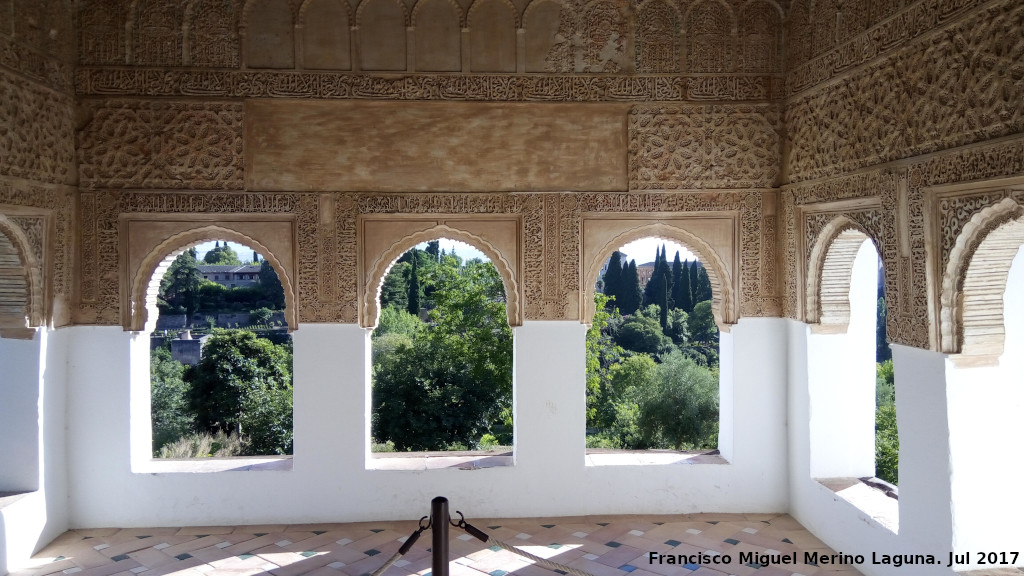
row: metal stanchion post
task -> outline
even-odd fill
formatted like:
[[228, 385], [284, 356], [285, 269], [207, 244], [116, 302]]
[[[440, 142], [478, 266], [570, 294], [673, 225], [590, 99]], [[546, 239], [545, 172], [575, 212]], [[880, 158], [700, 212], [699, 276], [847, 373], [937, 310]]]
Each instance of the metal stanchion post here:
[[431, 514], [430, 518], [432, 534], [432, 576], [449, 576], [449, 549], [448, 536], [449, 524], [448, 499], [443, 497], [435, 497], [431, 502]]

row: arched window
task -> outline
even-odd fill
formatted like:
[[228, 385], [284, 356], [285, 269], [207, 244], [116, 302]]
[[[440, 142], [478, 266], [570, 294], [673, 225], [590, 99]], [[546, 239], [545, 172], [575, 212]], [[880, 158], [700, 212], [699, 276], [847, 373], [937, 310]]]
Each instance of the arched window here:
[[[891, 361], [883, 357], [887, 348], [879, 331], [879, 322], [884, 323], [884, 276], [875, 245], [860, 229], [848, 228], [835, 235], [825, 250], [818, 281], [816, 311], [811, 316], [821, 321], [811, 329], [816, 333], [809, 341], [807, 352], [810, 412], [810, 475], [895, 532], [898, 528], [898, 503], [896, 499], [898, 444], [895, 419], [895, 386]], [[877, 476], [886, 476], [888, 483]]]
[[[719, 365], [719, 328], [715, 320], [712, 280], [706, 267], [690, 249], [672, 240], [650, 237], [629, 242], [611, 253], [595, 281], [595, 312], [587, 337], [587, 440], [589, 464], [722, 462], [717, 455], [721, 407]], [[659, 453], [635, 453], [650, 449], [659, 449]]]
[[371, 468], [401, 469], [431, 467], [428, 459], [401, 457], [436, 451], [477, 452], [442, 465], [486, 466], [511, 464], [511, 449], [513, 442], [513, 391], [512, 332], [506, 316], [506, 290], [498, 270], [482, 252], [465, 243], [442, 239], [417, 244], [392, 263], [379, 288], [380, 317], [372, 336]]
[[[970, 568], [982, 568], [979, 561], [1024, 566], [1024, 558], [998, 554], [1017, 537], [1012, 520], [1024, 513], [1024, 503], [1016, 495], [1024, 467], [1020, 460], [1011, 455], [1013, 448], [1024, 444], [1024, 428], [1020, 418], [1024, 405], [1024, 383], [1020, 377], [1024, 368], [1024, 249], [1024, 220], [1013, 200], [1005, 200], [991, 210], [993, 226], [979, 226], [980, 237], [971, 238], [974, 231], [964, 230], [968, 249], [974, 248], [962, 272], [960, 297], [951, 300], [961, 303], [959, 335], [962, 340], [961, 353], [951, 355], [946, 370], [951, 470], [951, 489], [954, 553], [970, 552]], [[981, 557], [979, 550], [994, 550], [996, 555]]]
[[[279, 456], [292, 454], [292, 350], [286, 321], [284, 288], [274, 267], [251, 247], [216, 239], [186, 244], [166, 256], [155, 270], [146, 306], [159, 312], [150, 336], [150, 398], [153, 458], [169, 459], [240, 456]], [[237, 272], [252, 272], [259, 280], [237, 287], [227, 281]], [[271, 467], [282, 465], [271, 462], [256, 462]], [[224, 274], [210, 274], [219, 268]]]

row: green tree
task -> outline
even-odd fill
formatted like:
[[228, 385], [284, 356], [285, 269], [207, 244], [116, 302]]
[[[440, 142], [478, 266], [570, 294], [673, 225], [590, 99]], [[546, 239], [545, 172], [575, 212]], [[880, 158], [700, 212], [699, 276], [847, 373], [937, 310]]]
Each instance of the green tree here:
[[[624, 321], [615, 337], [616, 344], [627, 350], [631, 350], [638, 353], [658, 354], [663, 352], [672, 345], [671, 339], [665, 335], [657, 319], [640, 316], [635, 316]], [[660, 315], [660, 308], [657, 313]]]
[[611, 256], [607, 265], [604, 277], [604, 294], [612, 298], [608, 302], [607, 306], [621, 306], [624, 291], [623, 282], [623, 265], [621, 259], [622, 253], [616, 250]]
[[696, 262], [697, 267], [696, 278], [695, 282], [691, 285], [692, 299], [695, 305], [700, 302], [711, 300], [713, 295], [709, 278], [705, 267], [698, 262]]
[[198, 269], [195, 248], [183, 251], [172, 263], [162, 278], [158, 296], [158, 306], [164, 312], [179, 311], [185, 314], [189, 325], [200, 304], [200, 287], [205, 281]]
[[251, 310], [249, 316], [249, 323], [255, 325], [268, 325], [275, 311], [265, 307]]
[[377, 442], [392, 441], [398, 450], [441, 450], [458, 446], [473, 447], [483, 434], [498, 429], [511, 429], [512, 367], [511, 330], [506, 321], [504, 288], [493, 264], [473, 260], [460, 267], [457, 257], [445, 255], [430, 273], [435, 307], [429, 313], [429, 320], [409, 346], [400, 346], [390, 355], [380, 358], [374, 369], [372, 428], [373, 436]]
[[894, 372], [892, 359], [876, 363], [876, 409], [875, 438], [876, 476], [893, 484], [898, 484], [899, 437], [897, 427], [895, 397]]
[[690, 277], [690, 266], [689, 261], [684, 261], [682, 265], [679, 277], [676, 281], [673, 290], [673, 297], [676, 307], [687, 313], [693, 312], [693, 303], [691, 298]]
[[184, 365], [172, 359], [169, 347], [165, 345], [153, 350], [151, 356], [151, 412], [153, 436], [153, 454], [158, 455], [162, 446], [175, 441], [193, 431], [195, 421], [189, 403], [189, 387], [183, 378]]
[[237, 432], [243, 439], [246, 454], [290, 454], [292, 450], [292, 392], [291, 355], [289, 347], [277, 345], [248, 331], [242, 330], [216, 330], [204, 346], [202, 358], [198, 364], [186, 368], [183, 379], [190, 384], [189, 401], [199, 429], [211, 432]]
[[393, 306], [397, 306], [404, 310], [408, 307], [408, 283], [406, 279], [409, 270], [411, 266], [409, 262], [396, 262], [391, 268], [385, 277], [381, 287], [380, 300], [380, 305], [382, 309]]
[[377, 327], [373, 331], [372, 338], [377, 338], [390, 333], [396, 333], [404, 335], [411, 339], [416, 337], [420, 330], [424, 328], [424, 323], [420, 320], [418, 316], [411, 314], [405, 309], [401, 309], [395, 306], [389, 306], [384, 308], [381, 312]]
[[663, 332], [678, 346], [684, 346], [689, 339], [689, 332], [687, 322], [688, 315], [682, 308], [674, 308], [669, 311], [667, 321], [667, 327]]
[[891, 361], [892, 355], [887, 336], [887, 306], [884, 294], [884, 288], [880, 286], [879, 290], [882, 295], [877, 299], [876, 312], [876, 362], [883, 362], [887, 360]]
[[638, 274], [635, 260], [631, 260], [625, 269], [621, 280], [622, 284], [621, 300], [619, 303], [619, 307], [621, 314], [630, 315], [636, 312], [642, 301], [642, 291], [640, 287]]
[[658, 367], [654, 386], [638, 391], [639, 418], [637, 423], [641, 434], [643, 444], [647, 447], [669, 447], [677, 449], [704, 449], [717, 447], [719, 410], [719, 385], [716, 373], [698, 365], [678, 352], [674, 352], [666, 356]]
[[595, 313], [586, 336], [586, 370], [587, 420], [588, 426], [608, 425], [599, 421], [602, 417], [599, 413], [609, 397], [606, 391], [609, 377], [609, 370], [624, 353], [623, 349], [615, 344], [609, 330], [610, 319], [619, 318], [606, 311], [607, 296], [595, 293]]
[[710, 301], [706, 300], [696, 304], [693, 311], [688, 318], [688, 325], [692, 342], [693, 341], [704, 343], [713, 343], [717, 344], [719, 331], [714, 318]]
[[418, 258], [413, 256], [409, 270], [409, 277], [407, 283], [407, 311], [411, 314], [418, 317], [420, 313], [421, 306], [420, 299], [420, 290], [418, 266]]
[[270, 303], [270, 307], [276, 310], [283, 310], [285, 307], [285, 298], [283, 286], [274, 268], [267, 260], [263, 260], [258, 274], [259, 277], [260, 289]]
[[233, 265], [237, 266], [242, 264], [236, 252], [229, 246], [226, 241], [222, 247], [218, 242], [215, 247], [206, 253], [204, 257], [204, 263], [212, 265]]

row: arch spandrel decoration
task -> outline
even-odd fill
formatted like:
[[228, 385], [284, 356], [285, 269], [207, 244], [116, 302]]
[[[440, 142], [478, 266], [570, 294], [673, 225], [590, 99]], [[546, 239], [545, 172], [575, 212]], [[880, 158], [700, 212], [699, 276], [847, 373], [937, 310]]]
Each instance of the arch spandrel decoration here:
[[[369, 242], [363, 242], [363, 261], [360, 265], [361, 276], [360, 291], [360, 325], [365, 328], [375, 328], [379, 319], [380, 311], [379, 297], [386, 275], [400, 256], [420, 243], [445, 238], [470, 244], [482, 252], [495, 266], [504, 285], [506, 296], [506, 313], [508, 324], [513, 327], [522, 325], [522, 291], [518, 276], [520, 251], [518, 232], [510, 243], [507, 233], [491, 239], [486, 231], [466, 229], [469, 222], [446, 220], [435, 222], [415, 220], [375, 220], [370, 221], [373, 230], [367, 230], [366, 221], [360, 227], [363, 238], [377, 236]], [[518, 229], [520, 224], [516, 218], [494, 222], [494, 228], [500, 231], [501, 223]], [[386, 232], [382, 236], [375, 233], [382, 230]]]
[[862, 226], [845, 216], [837, 216], [822, 228], [814, 244], [807, 263], [806, 282], [804, 287], [805, 301], [805, 322], [815, 325], [814, 330], [820, 332], [844, 332], [849, 325], [850, 312], [849, 291], [854, 261], [861, 245], [867, 240], [872, 240], [877, 253], [881, 253], [871, 236]]
[[585, 221], [584, 242], [584, 290], [581, 317], [582, 323], [589, 324], [595, 314], [594, 291], [603, 263], [620, 247], [633, 241], [650, 237], [661, 238], [682, 244], [696, 255], [707, 271], [712, 290], [712, 313], [720, 331], [728, 332], [730, 326], [739, 320], [738, 295], [738, 282], [735, 249], [726, 251], [730, 243], [719, 240], [715, 242], [706, 240], [692, 230], [713, 219], [699, 218], [689, 223], [676, 221], [671, 224], [657, 221], [635, 222], [623, 226], [621, 222], [610, 222], [613, 230], [616, 226], [620, 229], [609, 236], [607, 231], [588, 234]]
[[259, 234], [247, 234], [223, 225], [201, 225], [179, 231], [150, 244], [141, 260], [126, 263], [129, 282], [122, 282], [122, 286], [128, 286], [127, 301], [122, 306], [122, 323], [125, 331], [150, 331], [155, 328], [157, 315], [156, 300], [163, 274], [178, 255], [190, 248], [207, 241], [225, 240], [248, 246], [265, 258], [272, 265], [280, 280], [285, 294], [285, 318], [290, 332], [298, 328], [298, 319], [294, 259], [291, 254], [284, 254], [271, 248], [269, 242], [259, 241]]
[[958, 235], [949, 253], [947, 265], [942, 273], [939, 297], [939, 322], [940, 352], [957, 355], [951, 358], [957, 365], [993, 365], [1003, 353], [1004, 338], [1003, 297], [1011, 263], [1024, 241], [1024, 208], [1012, 198], [1007, 197], [974, 213]]
[[45, 237], [48, 226], [44, 216], [20, 216], [0, 214], [0, 285], [3, 289], [0, 293], [0, 336], [21, 339], [32, 338], [36, 327], [44, 326], [48, 323], [42, 260], [45, 256]]

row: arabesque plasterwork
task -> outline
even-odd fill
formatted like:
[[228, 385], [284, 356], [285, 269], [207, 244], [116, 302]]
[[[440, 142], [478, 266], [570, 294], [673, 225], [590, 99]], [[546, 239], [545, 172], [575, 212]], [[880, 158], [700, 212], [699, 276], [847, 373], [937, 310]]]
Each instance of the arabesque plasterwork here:
[[[0, 27], [0, 121], [13, 128], [0, 136], [0, 204], [46, 209], [53, 214], [53, 295], [71, 303], [77, 323], [117, 324], [121, 319], [118, 220], [125, 214], [284, 214], [296, 222], [295, 298], [299, 322], [359, 322], [357, 219], [362, 215], [479, 214], [515, 216], [522, 225], [522, 312], [524, 320], [580, 320], [583, 214], [697, 214], [728, 210], [738, 214], [738, 317], [779, 315], [806, 320], [807, 268], [811, 253], [837, 218], [852, 222], [875, 242], [884, 263], [890, 341], [943, 350], [938, 278], [966, 252], [955, 249], [967, 223], [981, 211], [1021, 193], [944, 186], [1024, 175], [1024, 33], [1024, 6], [1013, 0], [870, 0], [852, 5], [838, 1], [604, 2], [517, 3], [506, 23], [519, 30], [513, 68], [485, 72], [475, 67], [462, 36], [495, 24], [460, 3], [450, 4], [463, 57], [460, 71], [417, 72], [416, 40], [449, 28], [420, 25], [416, 2], [403, 4], [401, 69], [372, 70], [360, 65], [360, 50], [375, 46], [360, 34], [366, 9], [359, 2], [344, 5], [350, 52], [329, 69], [304, 70], [304, 51], [318, 45], [300, 2], [286, 3], [295, 53], [262, 56], [246, 43], [246, 30], [268, 24], [240, 2], [80, 0], [76, 5], [62, 0]], [[605, 192], [550, 190], [404, 193], [371, 189], [256, 192], [246, 187], [246, 99], [527, 103], [623, 103], [627, 179]], [[536, 34], [544, 16], [558, 18], [550, 40]]]

